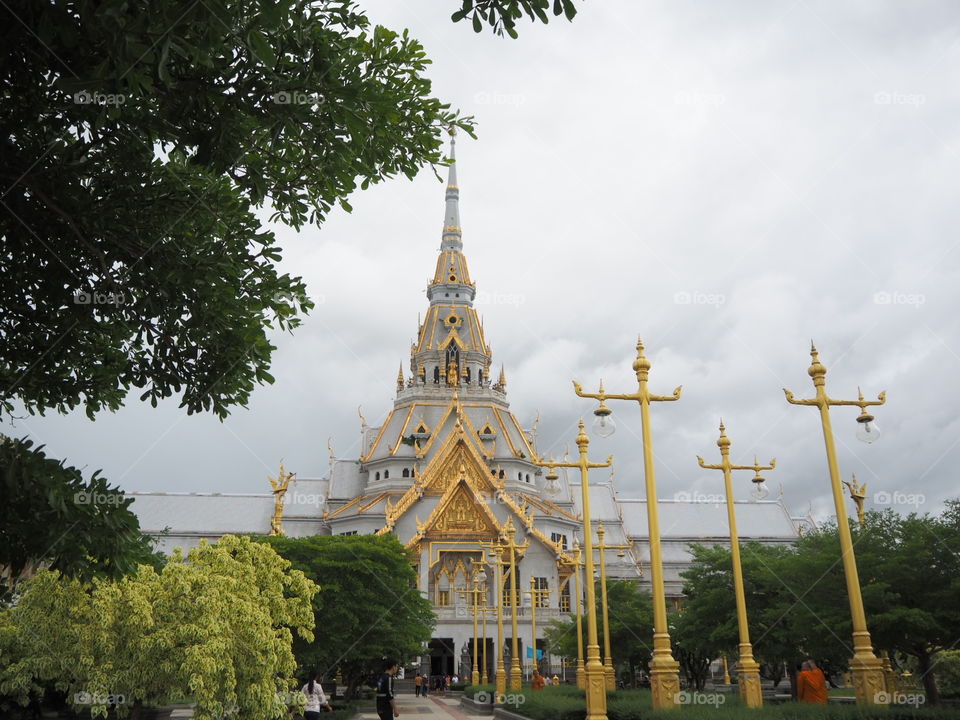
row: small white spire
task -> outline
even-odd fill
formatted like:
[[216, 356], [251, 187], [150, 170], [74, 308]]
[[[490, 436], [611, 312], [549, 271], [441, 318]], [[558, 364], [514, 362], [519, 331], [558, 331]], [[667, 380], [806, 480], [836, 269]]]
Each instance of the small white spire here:
[[449, 130], [451, 136], [449, 157], [450, 163], [448, 173], [448, 181], [445, 196], [446, 203], [444, 225], [442, 237], [441, 249], [462, 249], [460, 218], [459, 213], [459, 191], [457, 180], [455, 149], [455, 127]]

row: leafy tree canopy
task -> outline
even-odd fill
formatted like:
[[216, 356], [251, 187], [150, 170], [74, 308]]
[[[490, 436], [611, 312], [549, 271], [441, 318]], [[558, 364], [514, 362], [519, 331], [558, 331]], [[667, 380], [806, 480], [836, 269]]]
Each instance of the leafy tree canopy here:
[[286, 717], [289, 702], [303, 696], [292, 692], [296, 665], [292, 649], [293, 634], [312, 639], [311, 601], [317, 587], [267, 546], [234, 536], [224, 536], [214, 545], [205, 544], [183, 556], [178, 552], [158, 574], [151, 566], [141, 565], [136, 575], [117, 580], [95, 579], [91, 585], [63, 577], [56, 571], [43, 571], [28, 582], [17, 605], [0, 616], [0, 653], [7, 661], [0, 670], [0, 691], [26, 699], [50, 685], [63, 692], [74, 707], [89, 706], [95, 716], [106, 717], [108, 708], [116, 710], [118, 717], [136, 716], [144, 702], [163, 704], [176, 697], [191, 696], [197, 704], [193, 716], [201, 720], [234, 716], [259, 720]]
[[[951, 500], [941, 516], [917, 515], [902, 516], [890, 510], [866, 513], [865, 527], [850, 521], [865, 611], [875, 649], [916, 658], [929, 703], [937, 702], [934, 657], [939, 650], [954, 647], [960, 640], [960, 611], [955, 600], [960, 594], [960, 504]], [[853, 653], [851, 616], [836, 525], [828, 523], [799, 539], [793, 547], [772, 547], [746, 542], [741, 550], [748, 619], [756, 656], [774, 677], [785, 661], [792, 664], [804, 656], [816, 657], [828, 670], [845, 670]], [[686, 601], [682, 610], [679, 637], [687, 646], [715, 656], [723, 651], [735, 657], [738, 638], [729, 549], [693, 547], [695, 565], [684, 573]]]
[[139, 563], [162, 564], [159, 555], [153, 551], [151, 541], [140, 532], [138, 519], [128, 507], [133, 502], [96, 472], [86, 481], [79, 470], [47, 457], [41, 448], [34, 448], [32, 441], [10, 439], [0, 435], [0, 568], [4, 568], [5, 574], [0, 580], [0, 596], [13, 590], [21, 577], [42, 565], [82, 579], [98, 576], [116, 577], [134, 571]]
[[472, 125], [431, 94], [424, 48], [407, 34], [372, 24], [349, 0], [211, 0], [185, 5], [164, 0], [90, 2], [13, 0], [1, 7], [0, 123], [6, 129], [0, 142], [0, 272], [6, 280], [0, 288], [0, 412], [12, 412], [18, 399], [30, 412], [117, 409], [133, 387], [150, 403], [177, 394], [188, 412], [212, 411], [222, 418], [233, 405], [245, 405], [255, 384], [271, 382], [269, 328], [291, 329], [312, 305], [302, 280], [276, 271], [281, 255], [273, 232], [263, 228], [254, 211], [268, 203], [274, 220], [299, 228], [308, 222], [320, 224], [335, 204], [347, 209], [351, 192], [396, 175], [413, 177], [424, 164], [442, 162], [442, 128], [458, 126], [472, 132]]
[[[608, 581], [608, 611], [610, 622], [611, 656], [615, 666], [627, 663], [631, 667], [647, 667], [652, 653], [653, 615], [650, 593], [632, 581]], [[565, 657], [573, 662], [578, 658], [576, 619], [575, 614], [568, 619], [552, 621], [544, 633], [551, 653]], [[602, 657], [604, 631], [600, 583], [596, 583], [598, 639]], [[582, 620], [585, 646], [587, 633], [585, 604], [583, 606], [584, 616]]]
[[383, 657], [407, 658], [421, 654], [422, 644], [430, 639], [435, 620], [432, 607], [416, 588], [417, 576], [411, 564], [411, 556], [394, 535], [316, 536], [303, 538], [273, 537], [260, 538], [321, 587], [313, 602], [317, 638], [311, 642], [297, 641], [295, 648], [298, 662], [303, 671], [315, 669], [331, 678], [339, 667], [350, 697], [363, 680], [379, 672]]
[[577, 10], [573, 0], [498, 0], [462, 0], [462, 7], [451, 16], [455, 23], [469, 18], [475, 32], [481, 32], [485, 24], [490, 26], [498, 35], [506, 34], [513, 38], [517, 38], [516, 22], [525, 15], [531, 20], [541, 22], [545, 24], [549, 22], [549, 11], [555, 16], [564, 15], [568, 21], [575, 17]]

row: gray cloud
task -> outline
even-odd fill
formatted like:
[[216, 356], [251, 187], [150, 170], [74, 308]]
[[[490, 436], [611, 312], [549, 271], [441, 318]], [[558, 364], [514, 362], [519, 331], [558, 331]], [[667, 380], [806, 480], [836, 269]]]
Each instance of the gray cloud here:
[[[842, 471], [868, 483], [870, 492], [921, 493], [928, 511], [957, 494], [958, 424], [956, 409], [960, 347], [956, 313], [958, 280], [958, 27], [953, 3], [894, 4], [805, 2], [761, 3], [584, 3], [575, 22], [525, 27], [518, 42], [489, 37], [448, 21], [449, 12], [425, 1], [367, 3], [371, 17], [389, 27], [410, 27], [432, 56], [436, 93], [478, 118], [480, 140], [457, 143], [464, 242], [496, 361], [506, 364], [512, 409], [527, 427], [540, 409], [540, 448], [549, 455], [573, 446], [576, 419], [593, 409], [571, 391], [574, 377], [593, 390], [602, 376], [609, 390], [633, 390], [633, 344], [642, 332], [653, 364], [652, 390], [665, 394], [683, 383], [684, 399], [653, 408], [659, 494], [667, 497], [683, 489], [718, 492], [719, 478], [696, 467], [697, 453], [714, 462], [719, 417], [726, 422], [736, 461], [779, 459], [768, 480], [796, 513], [811, 505], [821, 518], [833, 512], [817, 412], [786, 405], [781, 387], [810, 396], [808, 343], [814, 337], [829, 369], [828, 390], [841, 399], [888, 390], [889, 402], [876, 413], [885, 436], [871, 447], [853, 440], [855, 409], [834, 412]], [[278, 229], [285, 246], [284, 270], [304, 275], [319, 306], [295, 335], [276, 335], [275, 385], [257, 390], [250, 407], [222, 423], [211, 417], [184, 417], [172, 402], [156, 410], [136, 403], [92, 423], [78, 414], [21, 420], [10, 433], [32, 435], [58, 457], [104, 471], [128, 489], [261, 492], [280, 459], [304, 477], [325, 473], [328, 436], [340, 456], [357, 455], [359, 404], [372, 425], [391, 407], [398, 362], [406, 362], [440, 239], [444, 190], [428, 171], [412, 182], [395, 180], [352, 197], [354, 213], [333, 215], [322, 231]], [[621, 495], [643, 495], [638, 409], [614, 405], [619, 433], [592, 444], [597, 456], [614, 453]], [[749, 493], [749, 474], [736, 479], [739, 494]]]

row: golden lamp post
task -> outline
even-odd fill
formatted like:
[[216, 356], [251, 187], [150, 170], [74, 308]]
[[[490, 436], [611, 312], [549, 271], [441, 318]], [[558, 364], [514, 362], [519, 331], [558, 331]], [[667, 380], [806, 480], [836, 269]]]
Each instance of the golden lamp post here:
[[576, 613], [577, 641], [577, 649], [578, 655], [576, 671], [576, 679], [577, 687], [582, 689], [585, 688], [585, 680], [583, 646], [582, 613], [582, 594], [580, 578], [580, 569], [582, 564], [581, 549], [577, 541], [574, 545], [576, 568], [575, 569]]
[[504, 545], [499, 542], [483, 545], [492, 550], [494, 556], [490, 558], [496, 569], [495, 574], [497, 623], [496, 680], [496, 692], [499, 697], [506, 693], [506, 671], [503, 656], [504, 639], [503, 628], [503, 559]]
[[604, 403], [609, 399], [637, 401], [640, 406], [649, 536], [651, 578], [654, 620], [653, 655], [650, 664], [650, 676], [653, 710], [674, 708], [678, 703], [680, 690], [679, 664], [672, 655], [670, 636], [668, 631], [665, 590], [664, 585], [650, 417], [650, 403], [676, 401], [681, 397], [681, 387], [676, 388], [672, 396], [660, 396], [651, 394], [647, 386], [651, 364], [644, 353], [644, 347], [639, 338], [636, 346], [637, 356], [632, 365], [638, 382], [638, 391], [630, 394], [607, 394], [601, 381], [599, 393], [584, 393], [580, 384], [574, 381], [574, 389], [578, 396], [600, 400], [595, 413], [594, 431], [602, 437], [609, 437], [616, 429], [611, 417], [612, 412]]
[[579, 468], [581, 476], [582, 504], [582, 519], [584, 531], [584, 549], [586, 564], [585, 573], [589, 581], [585, 580], [587, 595], [587, 655], [585, 671], [586, 699], [586, 720], [606, 720], [606, 696], [603, 665], [600, 658], [597, 629], [595, 588], [592, 580], [594, 573], [593, 548], [590, 514], [588, 470], [592, 468], [608, 467], [612, 465], [612, 456], [604, 463], [591, 463], [588, 459], [588, 451], [589, 439], [585, 432], [583, 421], [581, 419], [576, 441], [579, 451], [579, 460], [575, 462], [540, 462], [534, 461], [537, 465], [549, 468], [551, 473], [558, 467]]
[[539, 602], [544, 595], [549, 595], [549, 589], [543, 589], [537, 588], [535, 578], [531, 576], [530, 580], [531, 616], [532, 652], [532, 669], [540, 670], [537, 655], [536, 611]]
[[471, 683], [476, 686], [480, 681], [478, 657], [478, 610], [479, 600], [478, 596], [481, 591], [478, 587], [478, 583], [480, 574], [475, 572], [472, 579], [473, 585], [472, 589], [458, 591], [464, 595], [472, 596], [473, 614], [473, 660], [471, 676]]
[[749, 470], [755, 473], [753, 482], [759, 485], [764, 480], [760, 475], [760, 470], [773, 470], [777, 464], [775, 458], [766, 466], [759, 465], [755, 459], [754, 465], [735, 465], [730, 463], [730, 450], [731, 442], [725, 433], [725, 428], [721, 420], [720, 427], [720, 436], [717, 442], [721, 455], [721, 463], [717, 465], [706, 464], [701, 456], [697, 456], [700, 468], [719, 470], [723, 471], [726, 498], [736, 605], [739, 634], [738, 683], [742, 701], [750, 708], [760, 708], [763, 704], [758, 662], [754, 659], [752, 645], [750, 641], [739, 542], [736, 523], [731, 474], [733, 470]]
[[630, 548], [630, 545], [613, 545], [604, 543], [605, 530], [599, 521], [597, 531], [599, 541], [597, 545], [599, 552], [602, 607], [604, 622], [604, 666], [605, 686], [607, 690], [616, 690], [616, 680], [615, 671], [612, 660], [612, 654], [609, 624], [609, 618], [605, 564], [605, 549], [619, 549], [619, 557], [625, 557], [624, 550]]
[[865, 401], [861, 392], [858, 400], [836, 400], [828, 396], [825, 387], [826, 368], [820, 361], [815, 346], [811, 345], [811, 364], [808, 370], [816, 390], [816, 397], [811, 399], [795, 399], [793, 393], [784, 389], [787, 401], [795, 405], [815, 406], [819, 408], [836, 513], [843, 565], [852, 620], [854, 653], [851, 666], [857, 702], [861, 704], [877, 704], [886, 688], [881, 660], [874, 653], [866, 621], [852, 539], [846, 513], [839, 469], [829, 411], [831, 406], [858, 406], [861, 412], [858, 418], [857, 438], [870, 444], [880, 435], [873, 416], [867, 412], [867, 407], [885, 404], [885, 392], [881, 393], [876, 401]]
[[503, 528], [508, 538], [507, 543], [510, 559], [510, 574], [512, 617], [512, 636], [510, 682], [510, 690], [515, 691], [520, 691], [522, 687], [522, 669], [519, 654], [518, 603], [516, 558], [517, 550], [526, 548], [528, 541], [521, 545], [517, 544], [515, 538], [516, 529], [510, 517]]
[[[489, 609], [485, 603], [481, 609], [482, 613], [482, 656], [481, 683], [486, 685], [489, 681], [488, 674], [487, 639], [487, 613]], [[486, 601], [486, 592], [483, 599]]]

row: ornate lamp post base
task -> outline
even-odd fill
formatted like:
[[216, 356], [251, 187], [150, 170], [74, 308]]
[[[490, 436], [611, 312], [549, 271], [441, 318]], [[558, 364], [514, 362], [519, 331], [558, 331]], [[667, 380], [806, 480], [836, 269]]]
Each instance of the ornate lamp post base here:
[[[585, 673], [586, 693], [586, 704], [587, 710], [586, 720], [607, 720], [606, 707], [606, 691], [603, 665], [602, 665], [598, 656], [596, 660], [588, 659]], [[597, 656], [600, 650], [597, 646]], [[588, 647], [588, 656], [590, 651]]]
[[665, 654], [658, 656], [656, 650], [650, 664], [650, 678], [652, 697], [653, 710], [670, 709], [675, 708], [678, 704], [680, 692], [679, 662], [674, 659], [668, 649]]
[[741, 647], [741, 653], [738, 663], [738, 681], [741, 700], [748, 708], [760, 708], [763, 704], [762, 691], [759, 670], [759, 665], [753, 657], [751, 651], [748, 656]]
[[581, 689], [585, 689], [586, 685], [585, 678], [585, 672], [582, 664], [578, 663], [576, 670], [576, 681], [577, 687]]
[[498, 663], [496, 674], [496, 692], [499, 697], [506, 693], [506, 671], [502, 661], [502, 656]]
[[886, 679], [884, 675], [882, 660], [874, 655], [870, 648], [858, 649], [851, 661], [851, 668], [857, 704], [874, 705], [880, 704], [880, 696], [886, 689]]
[[604, 664], [604, 672], [605, 686], [607, 690], [616, 690], [616, 684], [615, 671], [612, 664]]
[[886, 691], [890, 694], [898, 692], [898, 688], [896, 674], [892, 667], [888, 651], [882, 651], [880, 655], [885, 681]]
[[517, 665], [512, 665], [510, 673], [510, 687], [511, 691], [520, 691], [522, 688], [522, 673], [521, 668]]
[[480, 684], [480, 674], [478, 670], [474, 669], [471, 674], [471, 683], [474, 685]]

